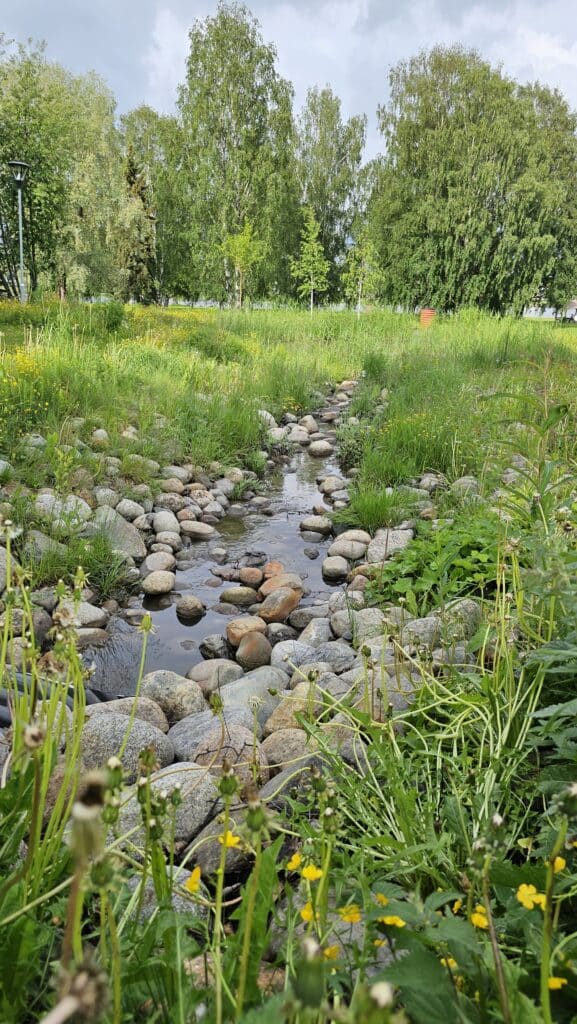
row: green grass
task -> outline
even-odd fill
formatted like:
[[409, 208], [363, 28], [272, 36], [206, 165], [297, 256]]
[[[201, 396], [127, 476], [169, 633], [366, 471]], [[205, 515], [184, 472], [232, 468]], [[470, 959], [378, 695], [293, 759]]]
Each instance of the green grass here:
[[362, 527], [372, 534], [379, 528], [394, 526], [411, 517], [416, 509], [417, 501], [411, 494], [400, 490], [389, 492], [384, 488], [379, 488], [373, 485], [360, 489], [354, 488], [350, 495], [350, 504], [344, 509], [340, 509], [332, 513], [332, 521], [352, 527]]
[[[214, 1022], [442, 1024], [572, 1024], [577, 996], [577, 799], [566, 787], [576, 779], [577, 550], [575, 342], [552, 324], [493, 319], [468, 311], [420, 331], [415, 318], [377, 311], [358, 320], [353, 314], [282, 311], [224, 312], [127, 308], [120, 323], [117, 311], [77, 308], [29, 310], [34, 335], [7, 341], [0, 382], [0, 450], [32, 487], [45, 480], [65, 492], [79, 467], [98, 476], [102, 456], [67, 454], [73, 416], [85, 417], [81, 440], [102, 425], [133, 486], [149, 477], [135, 455], [205, 464], [215, 459], [262, 470], [264, 437], [257, 410], [308, 412], [327, 383], [362, 373], [351, 411], [361, 422], [339, 430], [344, 468], [356, 467], [349, 506], [335, 520], [374, 531], [416, 513], [415, 496], [403, 488], [428, 470], [444, 474], [449, 484], [465, 472], [478, 476], [481, 495], [471, 501], [447, 489], [432, 496], [439, 522], [419, 522], [414, 542], [374, 571], [366, 592], [373, 603], [418, 616], [440, 613], [439, 641], [450, 651], [461, 635], [449, 612], [455, 598], [473, 599], [481, 615], [463, 641], [470, 664], [440, 672], [429, 651], [387, 630], [388, 676], [379, 671], [379, 651], [361, 645], [364, 669], [357, 690], [338, 700], [311, 691], [300, 723], [324, 753], [325, 767], [299, 779], [283, 810], [250, 797], [245, 818], [236, 816], [237, 783], [228, 773], [216, 778], [223, 812], [212, 871], [190, 872], [207, 843], [195, 839], [186, 855], [172, 837], [181, 794], [150, 786], [155, 757], [146, 749], [138, 761], [138, 828], [127, 835], [119, 809], [130, 792], [119, 768], [108, 764], [102, 811], [78, 807], [80, 742], [84, 711], [82, 673], [69, 625], [62, 622], [49, 668], [30, 647], [24, 693], [10, 663], [12, 606], [27, 608], [29, 587], [19, 585], [9, 594], [0, 645], [0, 676], [16, 709], [10, 768], [0, 787], [0, 1016], [11, 1024], [39, 1023], [64, 995], [67, 969], [80, 970], [87, 949], [111, 996], [99, 1016], [107, 1024], [131, 1020], [192, 1024], [199, 1011]], [[105, 596], [122, 586], [122, 567], [102, 540], [71, 540], [66, 549], [29, 568], [32, 587], [60, 575], [79, 593], [86, 579]], [[392, 713], [387, 697], [401, 673], [411, 672], [414, 700]], [[16, 446], [23, 431], [44, 432], [49, 449], [32, 459]], [[13, 520], [34, 526], [30, 500], [23, 494], [12, 499]], [[225, 877], [227, 844], [245, 853], [245, 867]], [[505, 487], [500, 478], [513, 456], [524, 456], [523, 473]], [[158, 908], [147, 922], [138, 918], [142, 900], [151, 888]], [[5, 325], [20, 331], [22, 311], [9, 306]], [[335, 745], [358, 755], [358, 772], [335, 751]], [[140, 431], [137, 442], [120, 438], [128, 422]], [[172, 911], [172, 893], [188, 901], [186, 913]], [[376, 991], [391, 1007], [376, 1005], [375, 981], [391, 985]], [[65, 694], [72, 702], [71, 718], [60, 711]]]

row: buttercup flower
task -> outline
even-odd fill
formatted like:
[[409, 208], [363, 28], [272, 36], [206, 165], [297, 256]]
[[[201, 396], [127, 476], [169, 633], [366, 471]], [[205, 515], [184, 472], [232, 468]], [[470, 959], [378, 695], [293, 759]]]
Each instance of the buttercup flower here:
[[463, 904], [463, 903], [461, 899], [457, 899], [453, 904], [452, 909], [453, 914], [457, 914], [461, 908]]
[[554, 858], [553, 867], [554, 873], [558, 873], [564, 870], [566, 866], [566, 859], [560, 856]]
[[318, 880], [322, 877], [323, 873], [322, 869], [319, 868], [312, 864], [305, 867], [302, 871], [302, 877], [308, 881], [313, 882]]
[[561, 977], [551, 976], [548, 980], [548, 988], [551, 990], [558, 990], [567, 984], [567, 979]]
[[339, 908], [338, 911], [340, 918], [346, 923], [351, 923], [351, 924], [360, 922], [362, 917], [360, 909], [357, 904], [351, 904], [347, 906]]
[[201, 870], [200, 866], [196, 866], [191, 873], [189, 877], [184, 884], [184, 888], [193, 894], [197, 892], [200, 886]]
[[236, 836], [228, 829], [224, 834], [218, 837], [219, 843], [227, 848], [234, 848], [238, 846], [241, 842], [240, 836]]
[[339, 955], [339, 946], [335, 944], [336, 945], [329, 945], [323, 949], [323, 954], [324, 958], [330, 960], [334, 960], [338, 959]]
[[534, 885], [523, 883], [518, 888], [516, 895], [517, 900], [528, 910], [532, 910], [535, 906], [539, 906], [543, 910], [545, 910], [546, 904], [546, 895], [543, 893], [539, 893]]
[[450, 957], [444, 958], [444, 957], [440, 959], [441, 965], [446, 967], [450, 970], [454, 970], [457, 966], [457, 962], [454, 958]]
[[396, 915], [390, 915], [378, 918], [378, 921], [388, 926], [391, 926], [401, 928], [406, 926], [406, 923], [403, 919]]
[[287, 864], [287, 870], [292, 871], [297, 870], [300, 866], [302, 862], [302, 858], [300, 852], [295, 852], [290, 859]]
[[382, 893], [378, 892], [374, 895], [376, 900], [381, 906], [387, 906], [390, 900]]
[[304, 922], [308, 923], [313, 919], [314, 915], [312, 904], [309, 900], [301, 909], [299, 912], [301, 917]]
[[475, 911], [470, 915], [470, 920], [474, 927], [484, 930], [488, 929], [488, 920], [486, 910], [484, 906], [479, 904], [475, 907]]

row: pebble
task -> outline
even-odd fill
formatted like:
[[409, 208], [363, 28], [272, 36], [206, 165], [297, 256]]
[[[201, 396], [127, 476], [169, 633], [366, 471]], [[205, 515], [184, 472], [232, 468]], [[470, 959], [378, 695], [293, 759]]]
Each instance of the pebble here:
[[311, 456], [320, 458], [330, 456], [334, 451], [334, 447], [328, 440], [316, 440], [311, 442], [308, 450]]
[[299, 528], [301, 531], [312, 532], [319, 534], [323, 536], [328, 535], [332, 532], [332, 521], [326, 516], [320, 516], [315, 515], [306, 517], [300, 521]]
[[259, 615], [266, 622], [284, 622], [299, 603], [301, 598], [302, 592], [288, 587], [281, 587], [266, 596], [259, 608]]
[[142, 588], [145, 594], [150, 595], [156, 595], [169, 593], [174, 589], [176, 580], [175, 574], [171, 572], [163, 570], [159, 570], [151, 573], [142, 580]]
[[271, 662], [272, 646], [269, 640], [262, 633], [253, 631], [244, 635], [238, 647], [236, 654], [237, 662], [246, 670], [250, 670], [267, 665]]
[[[117, 756], [127, 734], [128, 719], [124, 713], [94, 714], [85, 724], [82, 735], [81, 748], [82, 761], [86, 769], [103, 768], [111, 756]], [[122, 763], [127, 781], [134, 781], [138, 771], [140, 752], [147, 747], [152, 747], [162, 768], [173, 762], [175, 753], [173, 744], [169, 737], [148, 722], [135, 718], [128, 736], [122, 759]]]
[[116, 506], [117, 513], [130, 522], [134, 520], [145, 513], [144, 507], [140, 504], [124, 497]]
[[172, 553], [168, 553], [163, 551], [157, 551], [147, 556], [142, 565], [142, 569], [147, 573], [151, 573], [157, 571], [173, 571], [176, 565], [176, 560]]
[[184, 595], [176, 602], [176, 614], [182, 619], [193, 621], [197, 621], [204, 616], [206, 609], [202, 601], [197, 597], [193, 595]]
[[226, 634], [228, 642], [234, 647], [238, 647], [245, 635], [255, 632], [264, 634], [266, 631], [266, 622], [259, 616], [249, 615], [233, 619], [227, 625]]
[[248, 607], [257, 602], [257, 594], [255, 590], [249, 587], [243, 586], [237, 587], [229, 587], [222, 591], [221, 596], [221, 602], [240, 607]]
[[181, 532], [195, 541], [209, 540], [216, 536], [217, 531], [210, 524], [198, 522], [192, 521], [184, 521], [180, 523]]
[[269, 775], [267, 758], [254, 734], [254, 730], [240, 724], [229, 725], [224, 734], [220, 724], [216, 723], [214, 727], [206, 733], [196, 749], [194, 759], [197, 764], [208, 767], [209, 774], [221, 776], [224, 759], [233, 767], [237, 778], [241, 785], [254, 784], [256, 775], [257, 785], [262, 785], [268, 781]]
[[197, 682], [205, 695], [208, 696], [221, 687], [242, 677], [243, 673], [242, 668], [239, 664], [226, 658], [214, 658], [194, 666], [186, 673], [186, 678]]
[[341, 556], [330, 556], [324, 559], [322, 565], [322, 576], [328, 581], [339, 581], [345, 579], [349, 570], [349, 565], [347, 560]]
[[162, 510], [155, 513], [152, 522], [153, 528], [156, 534], [168, 532], [178, 534], [180, 533], [180, 524], [175, 514], [168, 510]]

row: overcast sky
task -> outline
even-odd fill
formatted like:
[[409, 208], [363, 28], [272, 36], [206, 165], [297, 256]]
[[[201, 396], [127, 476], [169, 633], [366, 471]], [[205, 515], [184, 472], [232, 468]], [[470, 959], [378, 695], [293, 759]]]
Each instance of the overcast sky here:
[[[247, 5], [261, 23], [265, 40], [276, 45], [280, 72], [294, 83], [296, 108], [301, 106], [309, 86], [330, 84], [341, 99], [345, 116], [365, 112], [369, 117], [368, 156], [380, 149], [375, 114], [377, 105], [387, 99], [387, 72], [392, 64], [436, 43], [473, 45], [493, 62], [502, 62], [506, 71], [521, 81], [537, 79], [561, 89], [573, 106], [577, 108], [577, 20], [574, 0], [479, 0], [350, 0], [255, 0]], [[115, 92], [120, 113], [144, 102], [166, 113], [173, 109], [178, 83], [183, 80], [189, 29], [196, 19], [215, 13], [217, 3], [203, 0], [2, 0], [1, 28], [8, 37], [23, 41], [30, 37], [47, 41], [47, 57], [59, 61], [74, 72], [97, 71]]]

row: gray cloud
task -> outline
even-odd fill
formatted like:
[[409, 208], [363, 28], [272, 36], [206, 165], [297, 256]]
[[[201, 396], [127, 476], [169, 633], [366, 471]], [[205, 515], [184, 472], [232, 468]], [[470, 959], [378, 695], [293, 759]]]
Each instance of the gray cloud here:
[[[379, 148], [375, 113], [377, 105], [386, 100], [388, 71], [394, 63], [432, 45], [460, 43], [480, 50], [491, 62], [502, 62], [506, 72], [522, 80], [537, 78], [560, 89], [577, 108], [577, 27], [571, 0], [508, 0], [385, 0], [256, 0], [248, 5], [261, 23], [265, 39], [276, 45], [281, 73], [293, 82], [297, 107], [303, 103], [308, 86], [330, 84], [341, 98], [345, 114], [368, 113], [370, 126], [368, 153], [372, 156]], [[215, 13], [217, 0], [99, 0], [98, 6], [93, 0], [21, 0], [3, 12], [3, 28], [8, 37], [46, 39], [48, 55], [77, 73], [93, 69], [102, 75], [116, 94], [120, 113], [144, 101], [164, 111], [173, 107], [179, 82], [183, 80], [189, 30], [195, 20]]]

